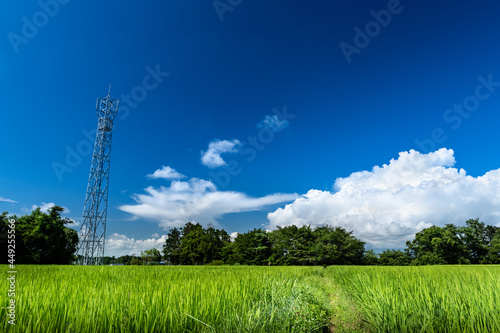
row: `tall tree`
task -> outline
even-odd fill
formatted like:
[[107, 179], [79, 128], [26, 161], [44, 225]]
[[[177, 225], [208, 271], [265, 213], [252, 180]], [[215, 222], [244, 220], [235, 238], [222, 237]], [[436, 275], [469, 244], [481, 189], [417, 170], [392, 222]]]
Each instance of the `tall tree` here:
[[170, 264], [175, 265], [180, 264], [181, 250], [181, 232], [176, 228], [174, 228], [169, 230], [166, 241], [163, 247], [163, 254], [165, 258]]
[[195, 224], [188, 222], [182, 230], [181, 247], [180, 257], [182, 264], [199, 265], [204, 264], [205, 254], [209, 247], [206, 240], [203, 228], [199, 223]]
[[204, 241], [206, 248], [204, 259], [204, 263], [210, 263], [214, 261], [219, 261], [223, 260], [223, 248], [228, 245], [230, 241], [230, 237], [228, 233], [224, 230], [215, 229], [210, 223], [208, 228], [204, 230]]

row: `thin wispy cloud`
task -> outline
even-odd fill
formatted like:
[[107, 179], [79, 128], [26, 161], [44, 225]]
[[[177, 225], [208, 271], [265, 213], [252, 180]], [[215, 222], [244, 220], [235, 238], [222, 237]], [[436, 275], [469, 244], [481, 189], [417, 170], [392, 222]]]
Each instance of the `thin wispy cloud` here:
[[266, 115], [262, 121], [257, 124], [258, 129], [259, 128], [268, 128], [274, 132], [278, 132], [284, 129], [289, 125], [289, 121], [285, 119], [281, 121], [277, 115]]
[[17, 201], [7, 198], [3, 197], [0, 197], [0, 202], [14, 203], [18, 203]]
[[224, 153], [236, 153], [241, 145], [240, 141], [236, 139], [230, 140], [217, 140], [217, 139], [211, 142], [210, 141], [207, 151], [201, 151], [201, 160], [202, 164], [210, 168], [214, 168], [222, 166], [226, 164], [220, 155]]
[[149, 187], [145, 189], [146, 194], [139, 194], [134, 197], [136, 204], [119, 206], [118, 208], [139, 218], [144, 218], [157, 221], [161, 227], [167, 230], [172, 227], [181, 227], [188, 221], [206, 224], [210, 222], [215, 222], [225, 214], [232, 213], [256, 211], [262, 210], [274, 205], [290, 202], [297, 198], [298, 194], [273, 194], [261, 197], [250, 197], [244, 193], [231, 191], [219, 191], [211, 181], [193, 178], [188, 181], [173, 181], [170, 186], [157, 188]]

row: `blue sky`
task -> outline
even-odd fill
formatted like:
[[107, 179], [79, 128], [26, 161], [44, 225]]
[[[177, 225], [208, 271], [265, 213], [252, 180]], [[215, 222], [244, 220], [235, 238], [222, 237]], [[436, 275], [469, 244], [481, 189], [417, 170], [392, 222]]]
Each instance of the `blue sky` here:
[[[112, 96], [121, 100], [121, 111], [114, 123], [107, 234], [110, 238], [107, 254], [138, 253], [142, 249], [160, 244], [167, 230], [186, 221], [213, 222], [231, 233], [290, 224], [339, 224], [353, 231], [373, 248], [395, 247], [429, 224], [458, 223], [477, 217], [492, 225], [498, 223], [496, 170], [500, 167], [500, 157], [496, 153], [499, 141], [500, 53], [498, 42], [500, 4], [492, 1], [457, 1], [452, 4], [427, 1], [244, 1], [150, 1], [146, 3], [109, 1], [95, 5], [77, 1], [44, 1], [27, 3], [3, 2], [0, 23], [0, 124], [1, 159], [0, 166], [0, 211], [21, 215], [35, 207], [55, 203], [68, 209], [66, 216], [80, 223], [91, 159], [87, 149], [91, 141], [85, 134], [96, 128], [95, 100], [107, 94], [109, 82]], [[171, 179], [148, 177], [165, 166], [186, 177]], [[235, 169], [228, 182], [216, 181], [229, 165]], [[212, 153], [204, 165], [201, 153]], [[252, 146], [250, 137], [257, 137], [257, 146]], [[53, 166], [65, 166], [63, 174]]]

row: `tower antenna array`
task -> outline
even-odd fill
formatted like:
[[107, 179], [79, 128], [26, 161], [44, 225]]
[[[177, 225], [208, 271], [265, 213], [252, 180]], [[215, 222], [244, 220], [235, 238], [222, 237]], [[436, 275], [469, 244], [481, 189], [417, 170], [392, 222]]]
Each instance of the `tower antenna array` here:
[[96, 107], [98, 118], [98, 124], [87, 189], [80, 232], [80, 238], [78, 250], [78, 263], [81, 265], [101, 265], [104, 254], [105, 239], [107, 212], [111, 147], [113, 122], [117, 114], [119, 101], [111, 97], [110, 92], [111, 84], [107, 96], [102, 98], [98, 98]]

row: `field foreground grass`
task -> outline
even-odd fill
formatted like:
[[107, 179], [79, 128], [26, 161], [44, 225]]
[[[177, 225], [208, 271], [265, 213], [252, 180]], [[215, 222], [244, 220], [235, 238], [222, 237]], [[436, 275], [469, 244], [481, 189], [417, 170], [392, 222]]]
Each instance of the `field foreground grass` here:
[[[152, 266], [93, 267], [73, 266], [21, 266], [17, 267], [16, 290], [16, 326], [7, 323], [8, 281], [4, 278], [0, 283], [2, 332], [331, 332], [500, 332], [500, 266], [362, 267], [331, 266], [325, 269], [321, 267], [175, 266], [166, 267]], [[0, 266], [7, 272], [7, 266]]]

